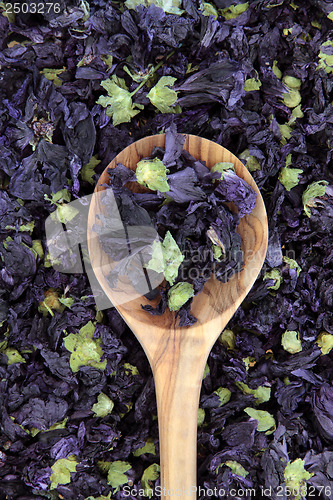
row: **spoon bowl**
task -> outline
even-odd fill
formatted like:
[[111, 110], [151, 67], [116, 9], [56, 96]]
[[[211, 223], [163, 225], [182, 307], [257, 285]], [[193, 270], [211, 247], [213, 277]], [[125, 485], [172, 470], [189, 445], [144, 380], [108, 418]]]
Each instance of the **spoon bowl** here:
[[[88, 247], [92, 268], [102, 288], [142, 345], [152, 368], [155, 383], [159, 429], [162, 499], [177, 495], [196, 500], [196, 451], [197, 417], [200, 392], [203, 373], [207, 358], [214, 343], [250, 290], [262, 267], [266, 255], [268, 234], [267, 217], [263, 200], [256, 184], [249, 172], [237, 157], [221, 146], [209, 140], [194, 135], [186, 135], [183, 148], [198, 160], [205, 161], [208, 168], [212, 168], [217, 162], [232, 162], [237, 175], [246, 181], [257, 193], [256, 205], [252, 212], [241, 219], [236, 231], [241, 235], [244, 264], [242, 271], [232, 276], [227, 283], [220, 282], [212, 275], [200, 293], [194, 297], [191, 307], [191, 313], [198, 319], [194, 325], [187, 327], [179, 327], [175, 313], [168, 309], [160, 316], [152, 316], [140, 306], [151, 302], [143, 296], [127, 301], [121, 301], [106, 279], [112, 264], [109, 256], [103, 251], [92, 229], [96, 221], [96, 215], [103, 213], [105, 207], [101, 204], [99, 196], [93, 197], [89, 208], [88, 227]], [[154, 147], [165, 147], [165, 133], [144, 138], [132, 144], [119, 153], [103, 172], [95, 189], [96, 193], [105, 190], [109, 180], [108, 169], [116, 166], [119, 162], [134, 171], [140, 159], [150, 156]], [[135, 186], [135, 190], [142, 190], [141, 186]]]

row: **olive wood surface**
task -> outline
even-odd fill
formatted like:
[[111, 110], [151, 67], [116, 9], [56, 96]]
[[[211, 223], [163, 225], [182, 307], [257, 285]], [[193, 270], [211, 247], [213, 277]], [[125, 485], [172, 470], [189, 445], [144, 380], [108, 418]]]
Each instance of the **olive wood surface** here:
[[[186, 135], [184, 148], [197, 159], [204, 160], [209, 169], [218, 162], [230, 162], [234, 164], [237, 175], [244, 179], [257, 193], [256, 206], [250, 215], [243, 217], [237, 229], [242, 238], [242, 249], [244, 253], [244, 269], [231, 277], [227, 283], [221, 283], [212, 276], [203, 289], [193, 300], [191, 312], [197, 319], [197, 323], [189, 327], [179, 327], [175, 313], [168, 310], [161, 316], [153, 316], [141, 309], [141, 304], [151, 303], [144, 297], [137, 298], [124, 304], [117, 305], [117, 296], [110, 287], [106, 279], [112, 264], [109, 258], [102, 250], [92, 230], [96, 215], [104, 212], [98, 196], [93, 198], [90, 206], [88, 222], [88, 246], [92, 267], [101, 286], [141, 344], [149, 360], [154, 377], [158, 412], [161, 474], [161, 485], [165, 492], [162, 497], [168, 498], [176, 495], [178, 490], [179, 496], [192, 500], [196, 500], [196, 447], [198, 406], [203, 373], [207, 358], [214, 343], [250, 290], [262, 267], [266, 254], [268, 234], [267, 219], [264, 203], [258, 188], [251, 175], [238, 158], [221, 146], [209, 140], [193, 135]], [[119, 161], [134, 171], [139, 160], [150, 155], [154, 146], [165, 147], [165, 133], [144, 138], [130, 145], [114, 158], [102, 174], [94, 192], [106, 189], [102, 184], [109, 183], [108, 168], [114, 168]], [[138, 185], [136, 191], [146, 190]], [[168, 496], [167, 490], [172, 490]]]

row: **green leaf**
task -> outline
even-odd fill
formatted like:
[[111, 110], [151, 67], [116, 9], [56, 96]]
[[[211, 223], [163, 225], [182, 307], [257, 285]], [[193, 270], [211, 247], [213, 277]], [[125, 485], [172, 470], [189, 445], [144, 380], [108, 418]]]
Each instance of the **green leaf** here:
[[199, 66], [198, 65], [192, 66], [192, 65], [191, 61], [188, 65], [187, 69], [186, 74], [189, 74], [195, 72], [199, 70]]
[[163, 9], [167, 13], [180, 15], [185, 11], [180, 8], [183, 0], [126, 0], [125, 5], [128, 9], [135, 9], [138, 5], [143, 5], [147, 7], [153, 4]]
[[60, 259], [57, 259], [53, 257], [51, 259], [51, 256], [49, 252], [44, 256], [44, 262], [43, 264], [45, 268], [49, 268], [55, 266], [53, 265], [57, 264], [61, 265], [62, 263]]
[[265, 432], [266, 435], [272, 434], [276, 429], [276, 425], [275, 421], [273, 417], [269, 412], [261, 410], [257, 410], [247, 406], [244, 410], [250, 417], [258, 421], [257, 431], [261, 432]]
[[168, 292], [168, 306], [171, 311], [178, 311], [190, 298], [194, 296], [194, 288], [192, 284], [185, 282], [179, 282], [171, 288]]
[[70, 366], [73, 372], [77, 372], [80, 366], [91, 366], [98, 369], [104, 370], [108, 361], [104, 360], [102, 363], [101, 359], [103, 352], [102, 348], [100, 347], [101, 339], [93, 339], [95, 327], [91, 321], [90, 321], [75, 334], [70, 334], [64, 338], [64, 345], [67, 350], [71, 352], [70, 361]]
[[301, 494], [302, 490], [306, 485], [307, 480], [311, 478], [315, 474], [307, 472], [304, 466], [304, 460], [298, 458], [292, 462], [289, 461], [284, 471], [284, 478], [285, 484], [294, 494], [292, 500], [299, 500], [302, 498]]
[[50, 490], [55, 489], [60, 483], [61, 485], [70, 483], [71, 479], [70, 472], [76, 472], [76, 467], [78, 463], [75, 455], [71, 455], [66, 459], [60, 459], [55, 462], [51, 468], [53, 472], [50, 477], [51, 483]]
[[[225, 247], [223, 242], [211, 225], [208, 230], [206, 232], [207, 237], [209, 238], [213, 246], [213, 254], [215, 258], [224, 255], [226, 251]], [[221, 254], [218, 250], [214, 249], [214, 246], [219, 246], [221, 250]]]
[[256, 363], [257, 362], [255, 358], [251, 356], [249, 356], [247, 357], [242, 359], [248, 372], [249, 368], [253, 367]]
[[35, 225], [35, 222], [33, 221], [29, 222], [25, 223], [27, 224], [23, 224], [19, 227], [19, 231], [24, 231], [32, 233]]
[[160, 273], [163, 272], [167, 281], [172, 285], [177, 277], [180, 264], [181, 264], [185, 257], [182, 254], [170, 231], [168, 230], [162, 243], [154, 240], [153, 245], [152, 258], [145, 267]]
[[89, 163], [82, 167], [81, 172], [80, 170], [81, 179], [84, 181], [88, 182], [92, 185], [96, 184], [95, 183], [93, 176], [95, 173], [95, 167], [102, 161], [97, 159], [97, 156], [92, 156], [89, 162]]
[[3, 242], [3, 245], [6, 250], [8, 247], [8, 245], [9, 243], [14, 241], [12, 237], [8, 236]]
[[88, 20], [90, 15], [90, 6], [87, 0], [81, 0], [79, 6], [82, 10], [84, 14], [82, 21], [84, 22]]
[[62, 73], [67, 69], [64, 67], [61, 69], [55, 69], [45, 68], [40, 72], [49, 80], [54, 82], [55, 86], [59, 86], [64, 82], [57, 76]]
[[259, 90], [262, 84], [261, 83], [259, 79], [251, 78], [249, 79], [247, 79], [244, 84], [244, 90], [248, 92], [249, 91], [254, 91]]
[[208, 363], [206, 363], [204, 370], [203, 377], [202, 379], [203, 381], [210, 372], [210, 369], [208, 365]]
[[294, 108], [301, 104], [301, 95], [299, 91], [301, 84], [301, 80], [297, 78], [291, 76], [285, 75], [282, 80], [289, 92], [283, 95], [283, 101], [286, 106], [290, 108]]
[[288, 192], [289, 191], [293, 188], [298, 185], [299, 181], [298, 176], [303, 173], [302, 169], [283, 167], [280, 172], [278, 178], [281, 183], [285, 188]]
[[121, 486], [128, 482], [128, 477], [124, 473], [131, 469], [131, 464], [127, 462], [123, 461], [114, 461], [109, 464], [108, 469], [108, 474], [107, 478], [108, 480], [108, 484], [117, 490]]
[[247, 3], [241, 3], [236, 5], [232, 5], [226, 8], [224, 8], [221, 12], [223, 16], [224, 16], [226, 20], [234, 19], [247, 10], [249, 6], [249, 2], [245, 2]]
[[224, 465], [230, 468], [232, 473], [238, 476], [240, 476], [244, 478], [250, 473], [244, 469], [242, 465], [235, 461], [229, 460], [225, 462], [220, 464], [216, 469], [216, 472]]
[[289, 108], [294, 108], [300, 104], [301, 102], [301, 95], [299, 91], [300, 90], [290, 89], [287, 93], [283, 94], [283, 101], [285, 105]]
[[150, 454], [155, 455], [156, 453], [155, 445], [153, 440], [152, 438], [148, 438], [144, 446], [134, 451], [133, 454], [136, 457], [138, 457], [144, 454]]
[[107, 474], [112, 463], [113, 462], [103, 461], [98, 461], [97, 464], [102, 474]]
[[107, 70], [108, 72], [111, 68], [113, 64], [113, 56], [111, 55], [101, 55], [100, 57], [102, 61], [106, 64], [107, 68]]
[[314, 182], [307, 187], [302, 196], [302, 200], [304, 211], [308, 217], [311, 217], [311, 208], [317, 206], [318, 198], [325, 195], [326, 187], [328, 182], [323, 180], [319, 180], [321, 181]]
[[197, 426], [200, 427], [203, 423], [205, 419], [205, 410], [201, 408], [199, 408], [198, 411]]
[[181, 8], [182, 4], [182, 0], [149, 0], [148, 3], [151, 4], [153, 3], [164, 10], [166, 13], [173, 14], [182, 15], [185, 11]]
[[316, 342], [319, 348], [320, 348], [323, 355], [329, 354], [330, 352], [333, 348], [333, 335], [328, 333], [324, 331], [322, 331], [319, 335], [316, 340]]
[[304, 113], [302, 112], [301, 105], [299, 105], [292, 109], [292, 116], [289, 121], [288, 124], [292, 124], [295, 123], [296, 119], [304, 117]]
[[34, 437], [39, 433], [41, 432], [40, 429], [34, 428], [30, 428], [30, 433], [32, 437]]
[[145, 470], [143, 474], [141, 479], [142, 485], [145, 491], [144, 495], [149, 497], [150, 498], [151, 498], [153, 493], [152, 486], [152, 482], [153, 482], [157, 480], [160, 474], [160, 467], [158, 464], [154, 463], [147, 468]]
[[299, 352], [302, 351], [302, 345], [301, 341], [299, 337], [299, 332], [295, 331], [290, 331], [286, 330], [282, 336], [281, 340], [281, 344], [285, 351], [290, 352], [288, 353], [294, 354]]
[[241, 389], [243, 393], [252, 395], [257, 399], [256, 404], [260, 404], [269, 401], [271, 393], [271, 388], [266, 386], [260, 386], [256, 389], [251, 389], [244, 383], [240, 382], [236, 382], [236, 386], [240, 388]]
[[239, 157], [241, 160], [245, 160], [246, 162], [245, 166], [250, 172], [260, 170], [261, 168], [260, 164], [256, 157], [250, 155], [248, 148], [241, 153]]
[[166, 192], [170, 190], [170, 187], [167, 181], [167, 175], [168, 171], [162, 161], [157, 158], [152, 159], [154, 160], [142, 160], [137, 163], [136, 173], [136, 177], [139, 184], [143, 185], [154, 191]]
[[234, 164], [230, 162], [218, 162], [211, 168], [211, 171], [212, 173], [216, 172], [220, 172], [221, 174], [221, 181], [223, 178], [224, 171], [230, 170], [235, 171], [234, 166]]
[[290, 153], [288, 156], [287, 154], [286, 161], [286, 165], [284, 166], [289, 167], [291, 165], [292, 161], [292, 156]]
[[52, 194], [50, 199], [45, 193], [44, 198], [57, 206], [57, 209], [51, 215], [52, 220], [57, 220], [62, 223], [65, 224], [74, 218], [79, 212], [75, 207], [73, 207], [71, 203], [63, 203], [63, 201], [70, 202], [70, 194], [68, 190], [64, 189], [56, 193]]
[[228, 329], [224, 329], [222, 333], [220, 335], [218, 339], [222, 344], [225, 348], [233, 350], [235, 347], [235, 339], [236, 337], [232, 330]]
[[[21, 224], [19, 227], [19, 231], [22, 232], [27, 232], [32, 233], [35, 225], [35, 222], [33, 221], [29, 222], [25, 223], [27, 224]], [[6, 228], [4, 229], [9, 229], [16, 230], [16, 227], [14, 226], [8, 225], [4, 227]]]
[[92, 406], [92, 410], [95, 414], [96, 416], [100, 417], [104, 417], [111, 413], [113, 409], [114, 405], [113, 401], [106, 395], [104, 393], [100, 393], [97, 397], [97, 403], [96, 403]]
[[132, 373], [130, 374], [134, 375], [132, 376], [139, 375], [139, 372], [136, 366], [132, 365], [129, 363], [124, 363], [124, 366], [126, 374]]
[[26, 363], [26, 361], [21, 355], [15, 348], [10, 348], [5, 349], [4, 352], [8, 359], [8, 365], [11, 365], [17, 363]]
[[204, 16], [213, 16], [215, 20], [218, 18], [218, 12], [215, 7], [211, 4], [204, 1], [202, 1], [199, 9], [202, 13]]
[[70, 202], [71, 200], [71, 196], [70, 192], [66, 189], [65, 188], [55, 193], [52, 193], [51, 196], [51, 202], [55, 204], [58, 203], [66, 202]]
[[280, 270], [276, 268], [275, 268], [270, 271], [266, 272], [263, 278], [263, 280], [270, 279], [274, 279], [275, 281], [274, 285], [269, 286], [268, 288], [275, 290], [279, 289], [280, 286], [283, 281], [283, 279]]
[[106, 115], [112, 117], [114, 127], [122, 123], [130, 122], [132, 118], [138, 114], [143, 107], [142, 105], [133, 103], [131, 94], [127, 88], [124, 80], [113, 75], [112, 74], [112, 79], [107, 79], [101, 82], [101, 86], [108, 92], [108, 96], [100, 96], [96, 103], [106, 108]]
[[[321, 68], [328, 74], [333, 72], [333, 55], [325, 52], [327, 46], [329, 50], [333, 47], [333, 40], [327, 40], [327, 41], [323, 43], [320, 47], [319, 58], [318, 69]], [[332, 15], [333, 13], [329, 14]]]
[[299, 275], [302, 270], [298, 263], [293, 259], [290, 258], [286, 256], [283, 256], [283, 262], [288, 265], [289, 265], [290, 269], [296, 269], [297, 271], [297, 276], [299, 276]]
[[15, 23], [15, 19], [16, 17], [14, 12], [13, 14], [13, 9], [8, 9], [7, 7], [8, 3], [6, 2], [2, 2], [1, 0], [0, 5], [1, 13], [4, 17], [8, 17], [7, 18], [10, 23]]
[[74, 218], [79, 212], [76, 208], [68, 204], [65, 204], [57, 208], [56, 213], [59, 221], [64, 224], [66, 224]]
[[0, 352], [5, 352], [3, 351], [7, 348], [8, 342], [7, 340], [3, 340], [5, 341], [0, 341]]
[[282, 73], [278, 67], [277, 65], [278, 61], [274, 59], [272, 69], [276, 77], [280, 79], [282, 78]]
[[219, 406], [223, 406], [224, 404], [228, 403], [231, 397], [231, 391], [227, 388], [223, 387], [219, 387], [214, 393], [218, 396], [220, 401]]
[[220, 257], [223, 255], [222, 248], [218, 245], [212, 244], [213, 254], [214, 259], [217, 259], [215, 260], [220, 261]]
[[286, 144], [287, 140], [290, 139], [291, 135], [293, 129], [287, 123], [285, 124], [279, 124], [280, 131], [281, 135], [281, 143], [282, 145]]
[[311, 25], [316, 28], [320, 30], [321, 30], [322, 26], [317, 20], [313, 20], [315, 21], [311, 21]]
[[283, 29], [283, 33], [286, 37], [287, 36], [292, 33], [293, 29], [294, 28], [290, 27], [289, 28], [285, 28]]
[[57, 422], [49, 427], [48, 429], [44, 430], [37, 429], [35, 428], [31, 428], [30, 431], [28, 431], [33, 437], [37, 435], [37, 434], [41, 432], [42, 433], [47, 432], [58, 429], [66, 428], [66, 424], [68, 420], [68, 417], [67, 417], [62, 420], [63, 421]]
[[283, 77], [282, 81], [289, 89], [293, 89], [298, 90], [301, 88], [301, 80], [298, 78], [291, 76], [287, 75]]
[[126, 0], [125, 2], [125, 6], [129, 9], [136, 9], [137, 6], [142, 5], [146, 7], [148, 6], [148, 0]]
[[59, 297], [59, 302], [65, 306], [66, 307], [70, 309], [71, 307], [74, 303], [74, 298], [70, 297], [64, 298], [66, 297], [61, 297], [60, 299]]
[[174, 112], [174, 108], [170, 107], [176, 103], [177, 99], [177, 92], [170, 88], [175, 82], [176, 78], [169, 76], [162, 76], [157, 83], [149, 92], [147, 96], [152, 104], [162, 113], [170, 113]]
[[57, 429], [66, 428], [66, 425], [68, 418], [69, 417], [65, 417], [63, 420], [52, 425], [51, 426], [48, 430], [53, 430]]

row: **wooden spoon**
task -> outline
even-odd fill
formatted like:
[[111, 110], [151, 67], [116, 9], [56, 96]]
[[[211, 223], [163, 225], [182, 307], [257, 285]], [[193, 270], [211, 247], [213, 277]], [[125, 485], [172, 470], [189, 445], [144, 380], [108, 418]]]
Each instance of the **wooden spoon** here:
[[[233, 154], [221, 146], [209, 140], [193, 135], [187, 135], [183, 148], [197, 159], [205, 161], [209, 169], [218, 162], [232, 162], [238, 176], [244, 179], [257, 193], [256, 206], [250, 215], [243, 217], [238, 227], [238, 231], [242, 238], [242, 249], [244, 253], [244, 268], [240, 273], [234, 274], [227, 283], [221, 283], [212, 276], [203, 289], [193, 300], [191, 311], [198, 321], [191, 327], [179, 327], [174, 313], [167, 310], [162, 316], [153, 316], [141, 309], [141, 304], [151, 303], [144, 297], [139, 297], [127, 303], [116, 306], [118, 311], [140, 342], [149, 360], [154, 376], [157, 402], [159, 430], [162, 499], [177, 495], [192, 500], [196, 499], [196, 457], [197, 417], [200, 392], [204, 368], [211, 349], [217, 338], [250, 290], [260, 271], [266, 255], [268, 233], [267, 218], [264, 203], [257, 186], [247, 169]], [[98, 197], [93, 197], [90, 207], [88, 221], [88, 245], [92, 268], [100, 284], [112, 302], [116, 305], [117, 298], [108, 283], [106, 277], [110, 269], [110, 259], [102, 250], [92, 229], [97, 214], [103, 213], [103, 208]], [[130, 145], [114, 158], [102, 174], [96, 187], [95, 192], [107, 189], [102, 185], [109, 182], [108, 168], [114, 168], [119, 161], [132, 170], [143, 157], [149, 157], [154, 146], [165, 147], [165, 133], [144, 138]]]

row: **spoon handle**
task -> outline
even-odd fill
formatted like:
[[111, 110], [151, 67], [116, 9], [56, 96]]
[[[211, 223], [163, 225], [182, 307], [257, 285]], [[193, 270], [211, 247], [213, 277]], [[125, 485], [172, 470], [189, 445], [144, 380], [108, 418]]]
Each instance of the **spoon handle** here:
[[197, 498], [196, 492], [197, 450], [197, 423], [199, 399], [203, 373], [207, 357], [191, 339], [186, 339], [186, 332], [174, 331], [161, 354], [154, 357], [153, 366], [157, 403], [159, 430], [161, 476], [162, 498], [178, 497], [193, 500]]

